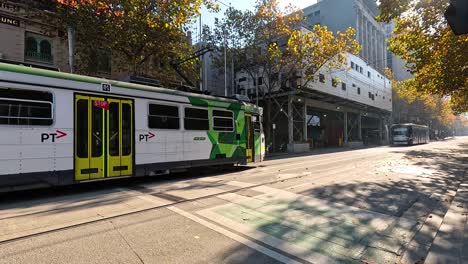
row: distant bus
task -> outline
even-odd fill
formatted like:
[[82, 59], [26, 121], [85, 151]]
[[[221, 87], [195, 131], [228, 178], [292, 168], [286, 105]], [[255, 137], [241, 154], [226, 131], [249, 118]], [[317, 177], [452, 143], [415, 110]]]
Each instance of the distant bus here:
[[391, 136], [393, 145], [407, 145], [420, 144], [424, 144], [429, 142], [429, 131], [428, 127], [424, 125], [410, 124], [396, 124], [391, 127]]

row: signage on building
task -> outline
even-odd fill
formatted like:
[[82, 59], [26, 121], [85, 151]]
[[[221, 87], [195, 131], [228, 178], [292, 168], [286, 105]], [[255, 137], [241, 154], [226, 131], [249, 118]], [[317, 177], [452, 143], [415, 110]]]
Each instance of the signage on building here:
[[18, 27], [20, 26], [20, 22], [19, 20], [8, 17], [7, 17], [0, 15], [0, 23], [9, 25]]
[[15, 4], [4, 1], [0, 1], [0, 10], [3, 10], [11, 12], [19, 12], [21, 10], [20, 6]]

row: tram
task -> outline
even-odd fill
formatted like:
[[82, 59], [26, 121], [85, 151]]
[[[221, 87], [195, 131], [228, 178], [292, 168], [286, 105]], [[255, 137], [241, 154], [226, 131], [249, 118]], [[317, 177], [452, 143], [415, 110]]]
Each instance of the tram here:
[[428, 127], [424, 125], [410, 124], [394, 124], [391, 128], [391, 135], [393, 145], [403, 145], [424, 144], [429, 142], [429, 131]]
[[262, 161], [265, 151], [265, 142], [262, 127], [262, 109], [252, 104], [229, 98], [217, 97], [143, 85], [0, 63], [0, 191], [73, 184], [122, 177], [152, 176], [168, 173], [172, 170], [203, 166], [241, 164]]

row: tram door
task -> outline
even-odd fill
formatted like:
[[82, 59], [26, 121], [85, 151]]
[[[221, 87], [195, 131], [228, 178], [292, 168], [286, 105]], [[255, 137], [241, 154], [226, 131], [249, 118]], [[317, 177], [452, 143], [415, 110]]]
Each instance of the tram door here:
[[245, 114], [245, 119], [246, 139], [246, 150], [247, 162], [253, 162], [254, 152], [254, 129], [252, 123], [252, 116], [249, 114]]
[[75, 95], [75, 118], [74, 122], [75, 126], [74, 140], [75, 158], [75, 180], [79, 181], [97, 179], [108, 177], [122, 176], [131, 175], [133, 170], [133, 102], [129, 100], [110, 99], [102, 97], [98, 97], [79, 95]]

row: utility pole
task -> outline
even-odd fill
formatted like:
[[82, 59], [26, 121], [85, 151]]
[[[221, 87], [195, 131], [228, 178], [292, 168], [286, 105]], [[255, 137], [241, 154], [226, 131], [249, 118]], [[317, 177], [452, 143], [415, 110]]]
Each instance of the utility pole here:
[[232, 88], [231, 93], [233, 94], [237, 94], [237, 89], [235, 87], [235, 73], [234, 64], [233, 53], [231, 49], [231, 70], [232, 74], [231, 79], [231, 90]]
[[70, 73], [74, 73], [74, 62], [75, 58], [74, 54], [75, 50], [75, 27], [71, 25], [69, 25], [67, 29], [68, 31], [68, 43], [69, 61]]
[[258, 74], [256, 71], [254, 83], [255, 84], [256, 94], [256, 105], [258, 108], [259, 104], [259, 100], [258, 96], [259, 98], [258, 87]]
[[227, 47], [226, 34], [225, 29], [223, 29], [224, 41], [224, 96], [228, 97], [227, 96]]
[[[200, 84], [200, 91], [203, 91], [204, 88], [203, 83], [204, 79], [203, 70], [203, 64], [204, 66], [203, 59], [203, 54], [201, 54], [199, 60], [200, 58], [200, 81], [199, 86]], [[199, 24], [199, 50], [203, 49], [202, 48], [202, 16], [200, 13]]]

